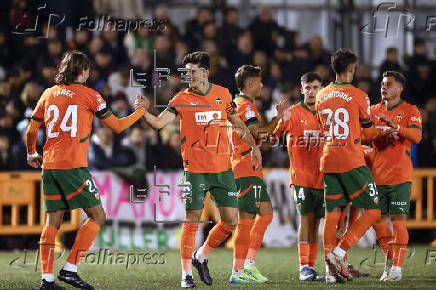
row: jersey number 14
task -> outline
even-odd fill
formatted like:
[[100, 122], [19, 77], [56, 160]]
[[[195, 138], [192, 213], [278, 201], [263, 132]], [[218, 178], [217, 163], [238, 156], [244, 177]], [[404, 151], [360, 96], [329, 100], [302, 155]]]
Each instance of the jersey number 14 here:
[[[69, 105], [67, 108], [60, 125], [60, 129], [65, 132], [70, 132], [71, 137], [77, 137], [77, 115], [78, 105]], [[49, 122], [48, 126], [47, 137], [50, 138], [55, 138], [59, 136], [59, 132], [53, 132], [53, 128], [55, 124], [59, 118], [60, 114], [59, 109], [56, 105], [50, 105], [47, 110], [47, 117], [50, 118], [53, 112], [53, 119]], [[67, 123], [71, 118], [71, 125], [68, 127]]]

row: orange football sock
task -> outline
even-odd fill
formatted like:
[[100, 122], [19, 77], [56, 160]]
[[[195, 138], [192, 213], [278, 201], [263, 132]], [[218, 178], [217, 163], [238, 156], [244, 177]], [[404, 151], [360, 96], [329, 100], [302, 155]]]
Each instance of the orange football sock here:
[[199, 250], [200, 253], [205, 256], [209, 255], [212, 250], [217, 247], [221, 245], [233, 231], [236, 228], [228, 225], [221, 221], [213, 227], [211, 231], [210, 231], [205, 243], [204, 244]]
[[393, 239], [392, 232], [387, 223], [386, 220], [383, 220], [379, 222], [374, 224], [373, 227], [375, 231], [377, 239], [385, 255], [386, 259], [391, 259], [393, 256], [393, 252], [392, 245]]
[[393, 226], [394, 237], [395, 237], [394, 241], [392, 245], [393, 253], [393, 266], [395, 266], [402, 267], [407, 246], [409, 238], [408, 232], [407, 230], [406, 223], [403, 219], [402, 221], [394, 221], [392, 222]]
[[307, 242], [299, 242], [298, 244], [298, 248], [299, 262], [300, 266], [307, 265], [309, 265], [310, 261], [310, 244]]
[[323, 236], [324, 256], [325, 256], [331, 251], [333, 250], [336, 244], [336, 231], [339, 224], [342, 213], [340, 212], [326, 212], [323, 230]]
[[197, 223], [183, 223], [180, 238], [180, 251], [182, 267], [183, 270], [192, 270], [192, 255], [195, 245], [195, 237], [199, 224]]
[[360, 208], [354, 208], [352, 205], [350, 209], [349, 221], [349, 225], [353, 224], [358, 217], [361, 210]]
[[310, 267], [314, 267], [315, 262], [316, 262], [318, 250], [318, 244], [316, 243], [309, 243], [310, 250], [309, 259], [309, 265]]
[[40, 250], [41, 264], [42, 274], [52, 274], [53, 272], [54, 255], [55, 247], [55, 238], [58, 230], [57, 228], [47, 225], [43, 229], [40, 239]]
[[263, 238], [269, 224], [271, 223], [273, 219], [273, 215], [258, 215], [250, 233], [250, 243], [249, 248], [246, 259], [254, 261], [256, 257], [257, 252], [262, 244]]
[[348, 229], [346, 233], [341, 240], [338, 245], [341, 248], [346, 251], [350, 248], [359, 240], [361, 236], [363, 236], [370, 226], [374, 224], [379, 218], [380, 220], [381, 213], [379, 209], [368, 209], [353, 223], [351, 225]]
[[250, 242], [250, 232], [252, 228], [254, 223], [254, 219], [239, 219], [237, 227], [235, 232], [234, 239], [234, 253], [233, 270], [244, 270], [244, 264], [247, 254]]
[[74, 244], [73, 245], [72, 250], [68, 258], [67, 257], [67, 262], [71, 264], [78, 265], [82, 257], [86, 255], [87, 252], [91, 246], [93, 241], [97, 235], [100, 229], [100, 226], [88, 218], [77, 233]]

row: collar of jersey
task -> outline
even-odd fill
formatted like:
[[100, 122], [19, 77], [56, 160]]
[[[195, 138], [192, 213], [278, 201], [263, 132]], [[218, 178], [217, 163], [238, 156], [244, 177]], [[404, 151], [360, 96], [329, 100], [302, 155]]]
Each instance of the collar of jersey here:
[[72, 82], [72, 84], [79, 84], [83, 85], [85, 83], [79, 82]]
[[332, 85], [345, 85], [352, 84], [350, 82], [331, 82]]
[[403, 103], [403, 99], [399, 99], [401, 100], [396, 104], [391, 107], [388, 107], [387, 102], [384, 103], [385, 106], [388, 111], [391, 111]]
[[209, 82], [209, 87], [208, 89], [204, 94], [200, 92], [196, 91], [195, 90], [191, 88], [191, 92], [197, 95], [204, 96], [208, 95], [212, 87], [212, 83]]
[[316, 114], [316, 112], [311, 110], [302, 100], [300, 103], [303, 108], [310, 112], [314, 115]]
[[234, 98], [238, 98], [238, 97], [247, 99], [248, 100], [252, 103], [254, 103], [252, 99], [249, 97], [245, 95], [239, 94], [238, 94], [234, 96], [236, 97]]

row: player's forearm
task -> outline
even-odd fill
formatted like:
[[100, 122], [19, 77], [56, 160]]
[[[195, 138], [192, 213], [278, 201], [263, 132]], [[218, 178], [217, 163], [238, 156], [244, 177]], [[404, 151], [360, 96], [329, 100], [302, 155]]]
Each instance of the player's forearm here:
[[422, 132], [420, 129], [416, 128], [409, 128], [401, 127], [401, 125], [398, 131], [398, 135], [412, 142], [413, 143], [417, 144], [421, 141], [422, 137]]
[[31, 120], [28, 127], [26, 131], [26, 141], [27, 153], [30, 155], [34, 154], [36, 151], [36, 146], [37, 134], [39, 129], [41, 125], [41, 122], [36, 122], [38, 121]]
[[372, 126], [368, 128], [363, 128], [361, 136], [362, 143], [369, 144], [374, 141], [380, 136], [381, 136], [385, 135], [384, 131], [376, 128], [375, 126]]
[[277, 127], [281, 118], [279, 117], [274, 117], [269, 123], [263, 126], [259, 126], [254, 133], [254, 137], [255, 136], [258, 138], [256, 139], [260, 139], [264, 136], [272, 135], [275, 130]]
[[117, 134], [121, 133], [123, 131], [131, 126], [136, 122], [144, 115], [145, 111], [146, 110], [142, 107], [138, 109], [133, 113], [123, 118], [119, 119], [113, 115], [113, 114], [108, 117], [104, 119], [102, 119], [102, 122], [111, 129]]
[[159, 118], [148, 112], [146, 112], [144, 116], [144, 119], [148, 125], [154, 129], [160, 129], [164, 127], [165, 127], [165, 125]]

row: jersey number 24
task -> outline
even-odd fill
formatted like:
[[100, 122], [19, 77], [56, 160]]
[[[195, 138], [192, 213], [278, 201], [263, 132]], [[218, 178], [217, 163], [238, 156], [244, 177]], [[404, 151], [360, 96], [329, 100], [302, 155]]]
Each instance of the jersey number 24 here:
[[[77, 115], [78, 105], [69, 105], [67, 108], [60, 125], [60, 129], [65, 132], [70, 132], [71, 137], [77, 137]], [[55, 105], [50, 105], [47, 109], [47, 117], [50, 118], [53, 112], [53, 119], [49, 122], [48, 126], [47, 137], [50, 138], [55, 138], [59, 136], [59, 132], [53, 132], [53, 128], [55, 124], [58, 120], [60, 116], [59, 108]], [[71, 125], [68, 127], [67, 123], [71, 117]]]

